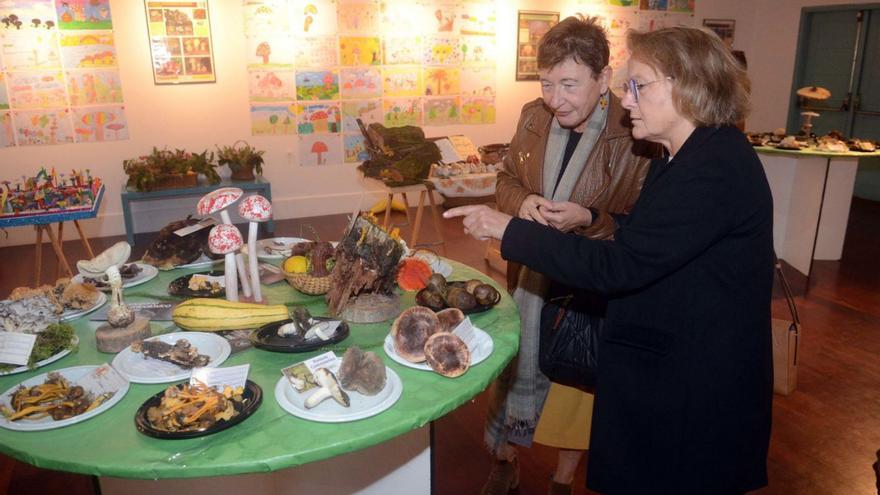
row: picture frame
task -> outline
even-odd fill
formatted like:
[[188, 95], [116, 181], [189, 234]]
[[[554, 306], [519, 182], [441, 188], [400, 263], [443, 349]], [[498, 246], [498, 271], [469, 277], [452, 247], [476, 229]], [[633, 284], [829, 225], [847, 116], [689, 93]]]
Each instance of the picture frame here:
[[539, 79], [537, 65], [537, 50], [538, 42], [543, 35], [559, 22], [560, 12], [519, 10], [518, 14], [517, 27], [516, 68], [515, 81], [530, 81]]
[[144, 0], [150, 48], [153, 78], [155, 85], [205, 83], [216, 83], [216, 67], [214, 62], [208, 0]]
[[735, 25], [736, 21], [733, 19], [703, 19], [703, 27], [707, 28], [716, 33], [727, 46], [732, 49], [733, 47], [735, 32]]

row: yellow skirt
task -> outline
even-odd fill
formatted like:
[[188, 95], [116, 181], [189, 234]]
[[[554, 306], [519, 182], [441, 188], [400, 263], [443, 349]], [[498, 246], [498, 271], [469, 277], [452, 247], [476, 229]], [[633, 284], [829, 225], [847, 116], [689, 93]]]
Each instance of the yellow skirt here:
[[578, 389], [551, 382], [551, 387], [535, 432], [534, 441], [541, 444], [558, 448], [576, 450], [587, 450], [589, 446], [593, 402], [594, 396]]

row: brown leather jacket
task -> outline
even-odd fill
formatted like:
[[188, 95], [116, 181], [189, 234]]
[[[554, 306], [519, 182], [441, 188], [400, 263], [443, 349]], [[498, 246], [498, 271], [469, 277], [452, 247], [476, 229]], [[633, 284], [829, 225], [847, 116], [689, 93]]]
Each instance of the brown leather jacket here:
[[[609, 92], [609, 107], [606, 127], [601, 133], [573, 190], [570, 201], [599, 211], [599, 218], [594, 218], [591, 226], [577, 229], [576, 233], [597, 239], [613, 238], [615, 227], [613, 219], [608, 213], [628, 213], [636, 202], [652, 157], [659, 156], [659, 148], [653, 144], [632, 139], [628, 115], [617, 97]], [[543, 159], [553, 117], [549, 108], [538, 98], [524, 106], [508, 153], [503, 162], [504, 167], [498, 174], [496, 190], [496, 201], [499, 210], [517, 217], [522, 202], [531, 194], [543, 194]], [[507, 277], [510, 290], [515, 286], [519, 265], [509, 263]]]

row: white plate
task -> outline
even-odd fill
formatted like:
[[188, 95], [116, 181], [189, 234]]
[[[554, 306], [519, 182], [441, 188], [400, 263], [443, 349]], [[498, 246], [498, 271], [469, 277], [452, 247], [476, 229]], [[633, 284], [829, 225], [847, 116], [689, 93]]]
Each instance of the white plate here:
[[[172, 363], [152, 358], [147, 358], [141, 353], [133, 353], [130, 346], [118, 353], [112, 362], [113, 367], [122, 375], [132, 382], [137, 383], [164, 383], [184, 380], [190, 377], [192, 370], [182, 368]], [[231, 347], [228, 341], [219, 335], [203, 332], [175, 332], [150, 338], [145, 340], [158, 340], [173, 345], [180, 339], [186, 338], [199, 353], [209, 356], [210, 360], [207, 367], [216, 367], [223, 363], [229, 356], [231, 352]]]
[[103, 304], [107, 302], [108, 298], [107, 294], [101, 291], [97, 300], [92, 307], [83, 309], [69, 309], [64, 311], [60, 316], [60, 321], [63, 322], [72, 320], [90, 313], [100, 308]]
[[[257, 242], [257, 257], [261, 260], [269, 260], [282, 259], [290, 256], [291, 245], [303, 242], [308, 242], [310, 240], [296, 237], [274, 237], [276, 238], [259, 239]], [[280, 253], [275, 253], [271, 254], [266, 251], [265, 247], [273, 245], [273, 243], [280, 243], [287, 247], [288, 247], [286, 254]], [[241, 252], [248, 255], [248, 246], [244, 245]]]
[[[57, 421], [48, 416], [37, 420], [22, 419], [14, 422], [9, 421], [0, 413], [0, 427], [18, 431], [40, 431], [58, 428], [81, 422], [91, 418], [111, 408], [123, 398], [129, 389], [129, 382], [116, 389], [114, 395], [94, 409], [85, 413], [62, 420]], [[89, 366], [79, 366], [61, 369], [56, 371], [71, 382], [75, 382], [93, 372], [98, 366], [93, 365]], [[8, 390], [0, 398], [0, 403], [9, 408], [10, 397], [20, 386], [29, 387], [41, 384], [46, 381], [48, 373], [44, 373], [24, 381]]]
[[[474, 348], [470, 348], [471, 354], [471, 366], [475, 366], [490, 356], [494, 348], [494, 344], [490, 335], [481, 329], [474, 327], [475, 343]], [[427, 371], [433, 371], [427, 363], [428, 362], [416, 363], [408, 361], [396, 353], [393, 344], [393, 340], [390, 332], [385, 339], [383, 348], [386, 354], [393, 360], [398, 363], [411, 368]]]
[[[382, 391], [373, 396], [366, 396], [354, 391], [346, 391], [350, 399], [350, 407], [344, 407], [331, 398], [327, 399], [311, 409], [305, 408], [304, 403], [305, 399], [315, 392], [315, 388], [300, 394], [292, 385], [286, 377], [282, 376], [276, 385], [275, 392], [276, 400], [282, 408], [291, 414], [300, 418], [317, 422], [336, 423], [353, 421], [370, 417], [378, 414], [393, 406], [402, 394], [402, 383], [398, 375], [386, 366], [386, 384]], [[335, 373], [338, 369], [340, 360], [329, 369]]]
[[[127, 279], [123, 278], [123, 289], [139, 285], [149, 281], [156, 277], [159, 272], [158, 268], [148, 264], [147, 263], [135, 263], [141, 270], [138, 274], [131, 278]], [[70, 280], [75, 283], [83, 283], [84, 278], [82, 274], [77, 274]], [[112, 288], [108, 285], [98, 287], [101, 291], [109, 292]]]
[[203, 254], [194, 261], [190, 263], [176, 266], [172, 269], [182, 269], [203, 268], [210, 267], [215, 264], [224, 262], [224, 258], [214, 260]]
[[[71, 348], [67, 348], [43, 360], [37, 362], [34, 369], [50, 364], [62, 358], [70, 353], [72, 349], [78, 345], [79, 341], [78, 337], [74, 335], [71, 341]], [[0, 376], [10, 375], [32, 370], [26, 364], [4, 372], [0, 370]]]

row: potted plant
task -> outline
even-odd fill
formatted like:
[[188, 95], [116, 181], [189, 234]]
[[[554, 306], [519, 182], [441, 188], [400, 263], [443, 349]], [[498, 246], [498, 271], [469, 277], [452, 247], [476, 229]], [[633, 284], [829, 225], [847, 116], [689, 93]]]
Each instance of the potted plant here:
[[209, 155], [207, 150], [201, 153], [193, 153], [180, 149], [171, 150], [165, 149], [160, 150], [154, 147], [151, 153], [140, 157], [123, 161], [123, 168], [128, 177], [127, 186], [138, 191], [147, 191], [185, 187], [193, 187], [197, 185], [198, 174], [204, 175], [210, 184], [216, 184], [220, 182], [220, 177], [215, 168], [213, 152]]
[[262, 174], [262, 166], [264, 163], [263, 155], [265, 151], [255, 149], [243, 140], [238, 140], [231, 146], [218, 146], [217, 156], [219, 165], [225, 165], [229, 167], [232, 173], [231, 180], [255, 180], [255, 174]]

